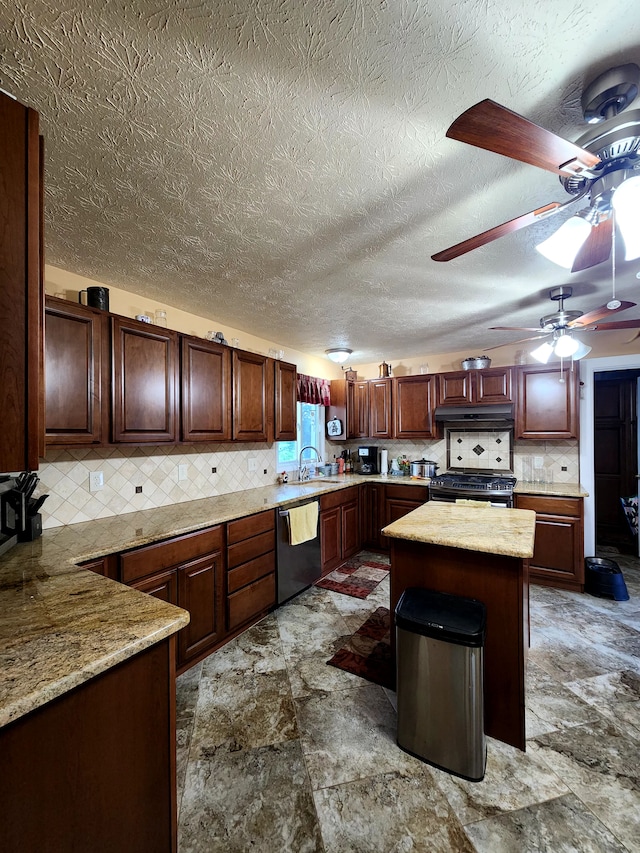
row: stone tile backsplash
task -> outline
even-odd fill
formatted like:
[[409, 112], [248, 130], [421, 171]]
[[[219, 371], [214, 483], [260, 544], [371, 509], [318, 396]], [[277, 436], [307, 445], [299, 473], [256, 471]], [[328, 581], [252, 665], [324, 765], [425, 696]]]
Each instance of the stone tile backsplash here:
[[[150, 446], [140, 447], [50, 449], [38, 472], [40, 481], [36, 494], [50, 494], [42, 509], [44, 527], [49, 528], [269, 485], [276, 481], [275, 444], [246, 444], [226, 443], [207, 448]], [[537, 479], [543, 482], [579, 482], [579, 450], [577, 441], [525, 441], [513, 443], [513, 472], [518, 479]], [[509, 457], [502, 449], [508, 442], [501, 430], [474, 431], [455, 430], [455, 449], [464, 461], [456, 460], [455, 467], [482, 468], [508, 471], [504, 464]], [[405, 455], [412, 461], [423, 458], [436, 462], [439, 474], [447, 469], [447, 439], [435, 441], [388, 441], [367, 439], [365, 443], [387, 449], [390, 463], [394, 457]], [[327, 441], [325, 459], [331, 460], [346, 447], [355, 454], [360, 441], [342, 444]], [[89, 491], [89, 474], [101, 470], [104, 476], [104, 488], [94, 492]], [[186, 479], [180, 479], [180, 468], [186, 465]], [[536, 458], [544, 463], [540, 469], [533, 466]]]

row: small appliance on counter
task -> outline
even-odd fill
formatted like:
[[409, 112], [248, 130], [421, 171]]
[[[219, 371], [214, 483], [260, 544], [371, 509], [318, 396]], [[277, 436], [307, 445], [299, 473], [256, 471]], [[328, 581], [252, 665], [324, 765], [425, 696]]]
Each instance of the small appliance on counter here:
[[378, 450], [377, 446], [360, 446], [357, 451], [358, 459], [358, 468], [357, 473], [365, 475], [366, 474], [370, 475], [379, 473], [378, 466]]

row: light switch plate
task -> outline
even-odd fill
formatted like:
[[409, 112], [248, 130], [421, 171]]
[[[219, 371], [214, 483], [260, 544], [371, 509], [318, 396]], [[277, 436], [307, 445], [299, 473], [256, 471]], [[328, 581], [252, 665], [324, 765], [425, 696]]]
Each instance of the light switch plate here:
[[183, 481], [188, 479], [188, 464], [178, 464], [178, 480]]
[[257, 459], [254, 457], [252, 457], [248, 459], [248, 470], [249, 472], [253, 472], [257, 471]]

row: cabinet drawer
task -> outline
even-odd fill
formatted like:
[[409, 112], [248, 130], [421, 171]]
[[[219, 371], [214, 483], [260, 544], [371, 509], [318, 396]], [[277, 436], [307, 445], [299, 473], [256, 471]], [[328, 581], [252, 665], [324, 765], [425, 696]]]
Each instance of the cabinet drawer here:
[[227, 590], [229, 594], [233, 593], [250, 583], [255, 581], [267, 574], [275, 572], [275, 551], [271, 551], [228, 571], [227, 578]]
[[219, 525], [205, 530], [134, 550], [120, 555], [120, 579], [127, 584], [132, 581], [214, 551], [220, 550], [223, 545], [223, 527]]
[[385, 499], [393, 499], [407, 500], [418, 503], [423, 503], [427, 501], [429, 495], [427, 486], [396, 485], [386, 485], [385, 490]]
[[227, 552], [227, 565], [228, 569], [234, 568], [246, 562], [275, 549], [275, 530], [269, 531], [237, 543], [228, 547]]
[[273, 606], [276, 600], [276, 585], [275, 572], [228, 596], [228, 629], [231, 631], [261, 612]]
[[581, 517], [582, 513], [582, 499], [572, 498], [538, 496], [516, 495], [516, 506], [520, 509], [529, 509], [538, 513], [576, 517]]
[[350, 502], [358, 499], [358, 486], [353, 486], [351, 487], [326, 494], [320, 495], [320, 509], [325, 510], [333, 508]]
[[256, 514], [227, 523], [227, 543], [231, 545], [269, 530], [275, 530], [275, 517], [273, 509], [264, 512]]

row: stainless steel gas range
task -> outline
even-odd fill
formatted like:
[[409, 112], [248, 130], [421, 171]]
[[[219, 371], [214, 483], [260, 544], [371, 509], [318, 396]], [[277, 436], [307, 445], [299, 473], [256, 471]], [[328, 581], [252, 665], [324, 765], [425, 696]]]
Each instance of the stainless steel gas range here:
[[513, 492], [516, 482], [516, 477], [502, 473], [470, 471], [449, 471], [431, 478], [429, 486], [430, 499], [435, 501], [455, 503], [456, 501], [471, 500], [487, 502], [496, 507], [513, 507]]

